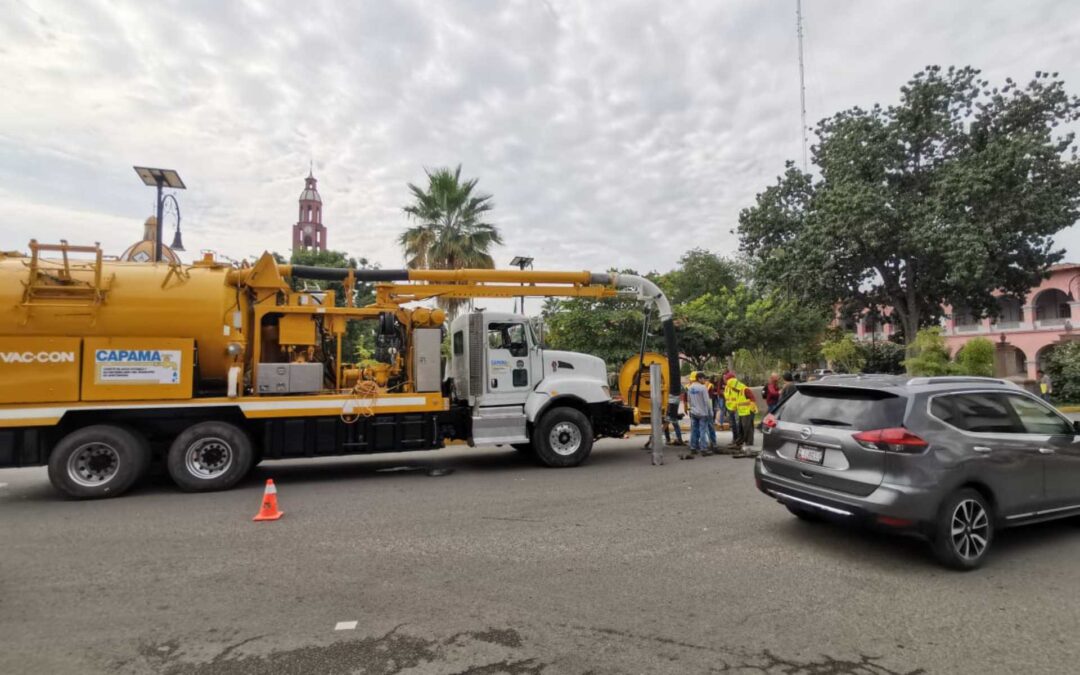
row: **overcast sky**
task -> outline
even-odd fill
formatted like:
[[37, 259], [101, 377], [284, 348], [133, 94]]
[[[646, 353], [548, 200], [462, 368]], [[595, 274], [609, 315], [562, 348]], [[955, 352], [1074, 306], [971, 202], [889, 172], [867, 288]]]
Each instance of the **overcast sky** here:
[[[238, 259], [269, 249], [286, 253], [309, 160], [313, 158], [331, 246], [391, 268], [402, 265], [395, 238], [405, 228], [406, 182], [423, 182], [423, 168], [458, 164], [495, 198], [494, 220], [507, 242], [494, 256], [501, 267], [517, 254], [535, 256], [537, 268], [667, 270], [694, 245], [734, 254], [737, 214], [801, 152], [794, 0], [590, 2], [578, 0], [295, 2], [133, 2], [0, 0], [0, 249], [25, 249], [28, 239], [101, 242], [108, 253], [118, 253], [141, 234], [141, 221], [152, 213], [153, 196], [130, 169], [133, 164], [176, 168], [189, 188], [179, 194], [187, 250], [210, 249]], [[992, 80], [1028, 79], [1037, 69], [1059, 71], [1074, 94], [1080, 92], [1080, 4], [1075, 1], [884, 2], [805, 0], [807, 109], [810, 123], [844, 107], [894, 101], [900, 85], [927, 63], [977, 66]], [[1071, 260], [1080, 260], [1080, 233], [1075, 225], [1058, 238]]]

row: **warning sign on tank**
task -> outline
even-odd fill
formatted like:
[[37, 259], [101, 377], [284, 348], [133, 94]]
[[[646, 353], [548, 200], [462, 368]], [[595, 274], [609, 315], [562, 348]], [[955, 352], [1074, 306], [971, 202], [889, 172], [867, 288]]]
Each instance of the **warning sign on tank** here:
[[95, 352], [95, 384], [175, 384], [180, 382], [181, 350], [141, 350], [99, 349]]

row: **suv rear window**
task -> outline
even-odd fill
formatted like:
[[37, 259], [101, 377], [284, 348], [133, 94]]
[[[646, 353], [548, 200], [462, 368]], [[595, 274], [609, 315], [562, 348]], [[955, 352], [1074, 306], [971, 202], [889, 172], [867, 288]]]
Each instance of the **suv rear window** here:
[[777, 410], [777, 417], [782, 421], [814, 426], [833, 426], [858, 430], [881, 429], [902, 426], [907, 400], [888, 392], [850, 388], [807, 386], [803, 385]]

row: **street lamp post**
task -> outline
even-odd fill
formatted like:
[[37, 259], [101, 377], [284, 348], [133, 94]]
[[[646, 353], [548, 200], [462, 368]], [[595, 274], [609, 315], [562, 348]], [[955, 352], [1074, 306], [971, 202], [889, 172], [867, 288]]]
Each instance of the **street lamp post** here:
[[[527, 267], [532, 270], [534, 260], [532, 257], [516, 256], [508, 263], [512, 266], [517, 266], [522, 272]], [[520, 313], [524, 316], [524, 295], [519, 298], [520, 302]], [[523, 282], [521, 286], [525, 286]]]
[[[160, 262], [162, 258], [162, 226], [164, 202], [162, 191], [165, 186], [175, 189], [186, 189], [185, 185], [175, 170], [134, 166], [134, 170], [146, 186], [156, 186], [157, 191], [156, 202], [156, 231], [153, 261]], [[179, 231], [179, 210], [177, 206], [178, 218], [177, 227]]]
[[[171, 200], [173, 208], [176, 214], [176, 222], [173, 241], [169, 248], [175, 252], [177, 251], [181, 252], [185, 251], [182, 241], [181, 232], [181, 212], [178, 202], [173, 194], [168, 194], [162, 198], [161, 203]], [[158, 228], [159, 237], [164, 227], [162, 223]], [[165, 211], [162, 207], [161, 211]]]

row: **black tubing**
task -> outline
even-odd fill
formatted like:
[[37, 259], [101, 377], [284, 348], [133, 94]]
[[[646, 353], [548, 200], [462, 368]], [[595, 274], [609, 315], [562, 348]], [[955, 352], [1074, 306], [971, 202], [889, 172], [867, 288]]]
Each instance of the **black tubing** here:
[[668, 374], [669, 383], [668, 392], [668, 416], [672, 423], [678, 423], [677, 419], [679, 402], [679, 396], [681, 392], [681, 385], [679, 352], [673, 318], [669, 317], [662, 321], [662, 325], [669, 373]]
[[[291, 265], [291, 277], [325, 281], [344, 281], [349, 273], [349, 268], [331, 268], [297, 265]], [[409, 279], [408, 270], [353, 269], [354, 277], [358, 282], [376, 282], [405, 281]]]

